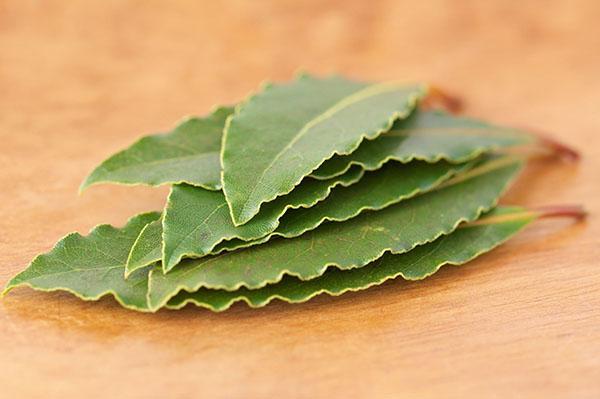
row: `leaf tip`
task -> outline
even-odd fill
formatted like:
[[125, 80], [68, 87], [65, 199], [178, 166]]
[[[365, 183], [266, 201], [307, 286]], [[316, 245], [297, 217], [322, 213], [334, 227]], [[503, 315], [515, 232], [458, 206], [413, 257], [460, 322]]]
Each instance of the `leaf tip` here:
[[181, 256], [172, 256], [167, 258], [163, 258], [162, 263], [161, 271], [165, 274], [166, 274], [172, 270], [173, 268], [179, 264], [181, 260]]
[[14, 288], [18, 286], [20, 284], [16, 283], [15, 284], [15, 280], [18, 276], [19, 275], [15, 276], [10, 280], [9, 281], [0, 293], [0, 298], [4, 297], [9, 292]]
[[88, 183], [86, 178], [86, 181], [82, 182], [78, 189], [78, 194], [79, 196], [83, 195], [84, 191], [86, 191], [89, 186], [92, 185]]
[[0, 293], [0, 298], [3, 298], [13, 287], [11, 285], [7, 285]]
[[96, 170], [93, 171], [87, 176], [80, 185], [78, 189], [78, 195], [82, 195], [87, 189], [93, 185], [100, 183], [100, 182], [96, 177]]

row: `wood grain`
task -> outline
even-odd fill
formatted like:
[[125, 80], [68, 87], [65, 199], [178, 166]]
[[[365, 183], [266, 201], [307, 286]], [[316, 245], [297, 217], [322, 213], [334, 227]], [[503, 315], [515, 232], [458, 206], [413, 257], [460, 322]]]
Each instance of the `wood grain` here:
[[1, 190], [0, 285], [70, 230], [85, 232], [98, 223], [122, 224], [133, 213], [162, 207], [166, 189], [100, 186], [78, 197], [77, 186], [96, 163], [141, 135], [167, 129], [186, 114], [206, 114], [214, 104], [237, 102], [264, 80], [288, 80], [299, 68], [322, 74], [337, 72], [364, 79], [399, 79], [435, 82], [465, 97], [468, 114], [510, 124], [540, 127], [582, 150], [584, 159], [576, 166], [551, 160], [534, 162], [504, 202], [528, 205], [583, 203], [591, 213], [586, 223], [551, 221], [538, 223], [512, 242], [466, 266], [446, 269], [419, 284], [394, 281], [377, 288], [337, 298], [321, 297], [301, 306], [276, 303], [254, 312], [241, 305], [221, 315], [195, 309], [146, 315], [123, 310], [109, 299], [86, 304], [66, 294], [46, 294], [18, 288], [0, 302], [0, 396], [15, 398], [157, 398], [372, 397], [448, 398], [457, 397], [600, 398], [600, 124], [600, 26], [598, 1], [303, 1], [10, 1], [0, 1], [0, 184]]

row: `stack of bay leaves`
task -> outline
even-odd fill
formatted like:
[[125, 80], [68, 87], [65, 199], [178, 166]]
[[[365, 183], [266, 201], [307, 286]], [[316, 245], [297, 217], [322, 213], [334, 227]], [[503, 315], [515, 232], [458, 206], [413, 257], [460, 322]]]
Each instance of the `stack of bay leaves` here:
[[337, 295], [374, 286], [399, 276], [408, 280], [420, 280], [436, 272], [443, 264], [460, 265], [499, 245], [538, 217], [555, 213], [579, 213], [572, 209], [541, 211], [512, 206], [497, 206], [498, 200], [522, 168], [526, 158], [513, 148], [545, 146], [538, 137], [525, 132], [422, 107], [432, 94], [427, 86], [389, 83], [376, 84], [353, 81], [336, 76], [324, 78], [303, 75], [286, 84], [267, 85], [236, 107], [221, 107], [205, 117], [185, 119], [170, 133], [145, 137], [98, 165], [81, 187], [102, 183], [172, 185], [164, 210], [133, 216], [122, 229], [100, 224], [85, 237], [73, 232], [62, 239], [50, 252], [39, 256], [8, 283], [5, 292], [21, 284], [43, 291], [66, 290], [85, 300], [94, 300], [111, 293], [123, 307], [140, 311], [155, 311], [163, 307], [177, 309], [191, 303], [217, 311], [225, 310], [238, 300], [259, 308], [275, 298], [290, 302], [302, 302], [322, 293]]

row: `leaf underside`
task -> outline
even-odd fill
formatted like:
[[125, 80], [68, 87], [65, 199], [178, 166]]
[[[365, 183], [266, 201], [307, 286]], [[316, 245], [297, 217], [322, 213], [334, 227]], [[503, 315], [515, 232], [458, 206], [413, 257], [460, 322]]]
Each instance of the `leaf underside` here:
[[304, 282], [295, 277], [287, 276], [278, 283], [254, 290], [242, 288], [236, 291], [217, 290], [202, 288], [195, 292], [182, 291], [170, 300], [166, 307], [172, 309], [180, 309], [189, 303], [215, 311], [224, 311], [237, 302], [244, 302], [254, 308], [261, 307], [276, 299], [291, 303], [305, 302], [318, 295], [324, 293], [333, 296], [337, 296], [347, 292], [363, 290], [383, 283], [388, 280], [398, 277], [408, 280], [420, 280], [432, 275], [444, 265], [461, 265], [496, 247], [510, 238], [534, 220], [535, 216], [519, 207], [498, 207], [480, 219], [481, 224], [470, 226], [461, 226], [451, 234], [439, 238], [433, 242], [418, 247], [406, 253], [396, 255], [387, 253], [377, 260], [363, 267], [349, 270], [329, 269], [322, 276]]
[[363, 139], [373, 139], [390, 128], [394, 121], [405, 117], [415, 108], [417, 100], [424, 94], [421, 86], [402, 86], [391, 84], [371, 84], [354, 82], [338, 77], [320, 79], [304, 76], [288, 84], [271, 85], [238, 106], [225, 127], [222, 151], [223, 188], [235, 225], [244, 224], [257, 214], [261, 205], [289, 192], [324, 161], [336, 154], [348, 154], [355, 150]]
[[406, 252], [417, 246], [434, 240], [440, 236], [452, 232], [460, 222], [476, 220], [481, 213], [491, 209], [522, 166], [522, 162], [517, 159], [506, 157], [490, 161], [443, 184], [441, 188], [376, 212], [368, 212], [342, 223], [327, 223], [296, 238], [273, 240], [268, 244], [195, 260], [184, 260], [181, 265], [165, 275], [158, 267], [150, 272], [149, 293], [149, 304], [152, 309], [161, 308], [172, 297], [182, 290], [193, 292], [202, 287], [216, 289], [235, 290], [241, 287], [255, 289], [278, 282], [287, 274], [306, 280], [318, 277], [330, 266], [345, 269], [360, 267], [379, 258], [384, 252], [399, 253]]

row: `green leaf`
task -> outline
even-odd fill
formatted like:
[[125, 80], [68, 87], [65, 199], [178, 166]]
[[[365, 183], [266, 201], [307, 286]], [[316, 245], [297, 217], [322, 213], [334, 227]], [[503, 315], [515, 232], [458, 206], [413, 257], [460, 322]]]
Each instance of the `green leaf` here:
[[125, 273], [126, 279], [132, 273], [137, 270], [158, 262], [162, 259], [162, 237], [163, 231], [162, 218], [148, 224], [143, 228], [132, 246], [126, 262]]
[[[201, 257], [210, 253], [215, 254], [225, 251], [230, 251], [263, 243], [275, 236], [294, 237], [316, 228], [325, 221], [345, 221], [367, 210], [378, 210], [431, 189], [435, 187], [455, 174], [470, 168], [470, 164], [455, 165], [444, 162], [430, 164], [416, 161], [402, 166], [392, 165], [386, 166], [379, 171], [369, 173], [357, 183], [351, 186], [344, 185], [334, 188], [327, 198], [309, 208], [299, 207], [288, 211], [279, 221], [277, 220], [287, 206], [286, 198], [296, 195], [305, 189], [304, 182], [290, 194], [266, 204], [258, 215], [245, 225], [234, 226], [227, 212], [224, 197], [219, 200], [216, 194], [197, 189], [183, 187], [174, 189], [168, 202], [167, 213], [172, 212], [178, 217], [170, 219], [169, 225], [181, 232], [191, 232], [188, 236], [182, 235], [186, 240], [181, 240], [178, 256], [168, 270], [172, 269], [183, 257]], [[161, 224], [156, 221], [145, 228], [133, 247], [127, 267], [129, 272], [161, 260], [161, 248], [164, 236], [166, 242], [169, 234], [162, 235]], [[202, 223], [197, 220], [197, 215], [209, 215], [201, 219]], [[314, 180], [309, 179], [310, 185], [317, 186]], [[276, 208], [272, 208], [273, 204], [281, 204]], [[211, 203], [211, 197], [218, 200]]]
[[362, 168], [354, 168], [342, 175], [329, 180], [306, 179], [296, 190], [265, 205], [260, 213], [249, 222], [241, 226], [235, 226], [232, 221], [223, 192], [209, 191], [185, 185], [176, 185], [172, 187], [164, 213], [163, 228], [163, 266], [165, 271], [171, 270], [185, 256], [201, 257], [210, 253], [218, 243], [226, 239], [237, 238], [249, 240], [261, 237], [271, 232], [278, 226], [280, 217], [289, 209], [309, 207], [326, 198], [334, 186], [348, 186], [358, 181], [363, 175]]
[[238, 107], [225, 126], [222, 152], [223, 188], [235, 225], [244, 224], [257, 214], [261, 205], [289, 192], [322, 163], [335, 154], [348, 154], [355, 150], [363, 139], [372, 139], [391, 128], [394, 121], [406, 117], [414, 108], [417, 101], [425, 92], [421, 86], [403, 86], [391, 83], [373, 84], [354, 82], [338, 77], [320, 79], [304, 76], [290, 83], [269, 86]]
[[345, 172], [351, 165], [359, 165], [368, 170], [376, 170], [390, 160], [405, 163], [416, 159], [428, 162], [436, 162], [440, 160], [456, 163], [466, 162], [482, 154], [510, 147], [528, 144], [534, 141], [534, 137], [520, 130], [492, 125], [478, 120], [455, 116], [439, 111], [422, 111], [416, 110], [407, 119], [396, 122], [391, 130], [371, 141], [364, 141], [357, 150], [349, 155], [332, 157], [311, 174], [316, 178], [328, 179]]
[[472, 167], [472, 163], [456, 165], [441, 161], [434, 164], [416, 161], [401, 166], [389, 164], [377, 171], [368, 173], [356, 184], [349, 187], [339, 187], [333, 190], [330, 196], [325, 200], [309, 208], [302, 208], [289, 211], [281, 220], [279, 225], [273, 233], [254, 241], [249, 242], [236, 239], [226, 241], [217, 246], [213, 253], [229, 251], [262, 243], [276, 236], [290, 238], [298, 236], [317, 227], [327, 221], [342, 222], [355, 217], [365, 211], [374, 210], [380, 210], [404, 200], [428, 191], [455, 175], [466, 171]]
[[160, 217], [159, 213], [153, 212], [135, 216], [122, 228], [115, 228], [109, 225], [100, 225], [93, 229], [88, 236], [84, 237], [77, 233], [71, 233], [58, 242], [50, 252], [36, 257], [26, 269], [9, 281], [3, 294], [18, 286], [27, 286], [42, 291], [67, 291], [84, 300], [96, 300], [110, 293], [123, 307], [135, 310], [148, 311], [146, 300], [149, 267], [138, 270], [125, 281], [124, 276], [125, 265], [130, 249], [143, 227]]
[[227, 310], [234, 302], [242, 301], [255, 308], [264, 306], [275, 299], [293, 303], [304, 302], [322, 293], [334, 296], [338, 296], [346, 292], [364, 290], [400, 276], [407, 280], [419, 280], [430, 276], [436, 272], [444, 265], [461, 265], [498, 246], [516, 234], [536, 218], [536, 214], [517, 207], [499, 207], [472, 224], [461, 225], [454, 233], [439, 238], [435, 241], [418, 247], [406, 253], [397, 255], [387, 253], [377, 260], [364, 267], [349, 270], [329, 269], [321, 276], [308, 281], [303, 281], [287, 275], [281, 282], [258, 289], [251, 290], [244, 288], [234, 291], [217, 290], [202, 288], [193, 293], [182, 291], [168, 302], [167, 307], [173, 309], [179, 309], [189, 303], [216, 311]]
[[324, 224], [317, 229], [292, 239], [272, 240], [269, 244], [201, 259], [184, 261], [181, 266], [166, 275], [158, 268], [154, 268], [150, 274], [148, 298], [150, 309], [161, 308], [169, 299], [182, 290], [193, 292], [202, 287], [219, 289], [234, 290], [244, 287], [255, 289], [280, 281], [286, 273], [306, 280], [318, 277], [330, 266], [346, 269], [360, 267], [378, 258], [386, 252], [402, 253], [453, 231], [460, 222], [475, 220], [483, 212], [491, 209], [522, 166], [522, 162], [516, 158], [506, 157], [488, 162], [443, 184], [439, 189], [376, 212], [367, 212], [345, 222]]
[[203, 118], [192, 118], [183, 122], [170, 133], [143, 137], [128, 148], [112, 156], [100, 164], [88, 177], [81, 186], [81, 191], [94, 184], [111, 182], [125, 184], [140, 184], [153, 185], [184, 183], [212, 190], [220, 190], [220, 152], [222, 131], [227, 117], [233, 112], [232, 108], [220, 107], [211, 114]]

